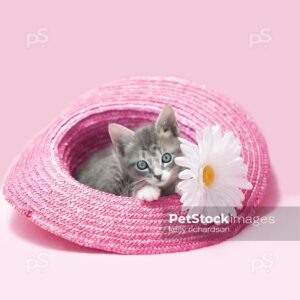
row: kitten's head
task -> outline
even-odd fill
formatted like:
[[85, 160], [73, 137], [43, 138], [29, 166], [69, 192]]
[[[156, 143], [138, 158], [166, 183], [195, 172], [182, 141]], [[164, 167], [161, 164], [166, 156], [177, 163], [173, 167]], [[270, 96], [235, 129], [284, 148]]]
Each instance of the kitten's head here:
[[161, 112], [155, 123], [147, 126], [141, 127], [135, 132], [123, 126], [116, 124], [109, 124], [109, 133], [115, 150], [124, 169], [135, 182], [143, 182], [160, 187], [160, 188], [168, 186], [174, 182], [177, 178], [179, 168], [174, 162], [174, 158], [180, 154], [180, 143], [178, 139], [179, 131], [174, 111], [171, 106], [166, 105]]

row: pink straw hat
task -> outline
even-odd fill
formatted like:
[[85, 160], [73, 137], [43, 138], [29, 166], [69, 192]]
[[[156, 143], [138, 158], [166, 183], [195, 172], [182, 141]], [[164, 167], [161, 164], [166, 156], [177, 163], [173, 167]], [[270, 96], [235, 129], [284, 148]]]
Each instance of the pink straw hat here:
[[245, 227], [245, 223], [236, 223], [221, 225], [225, 231], [205, 233], [191, 230], [181, 231], [170, 230], [169, 214], [187, 215], [182, 209], [179, 195], [163, 197], [157, 201], [146, 203], [138, 199], [118, 196], [95, 190], [76, 181], [72, 175], [80, 164], [93, 152], [104, 147], [110, 142], [106, 126], [112, 122], [119, 123], [129, 127], [137, 127], [145, 123], [154, 121], [163, 106], [167, 103], [171, 104], [175, 110], [182, 137], [194, 141], [196, 127], [202, 129], [207, 125], [220, 124], [223, 129], [232, 131], [240, 140], [242, 147], [242, 156], [248, 167], [247, 179], [253, 184], [253, 189], [245, 192], [244, 207], [237, 212], [239, 216], [254, 216], [264, 196], [268, 180], [269, 170], [269, 158], [265, 141], [254, 122], [230, 100], [212, 91], [181, 79], [149, 77], [151, 78], [134, 78], [110, 83], [85, 94], [33, 140], [10, 171], [4, 185], [4, 193], [6, 198], [16, 210], [28, 217], [34, 223], [54, 234], [78, 244], [89, 247], [122, 254], [152, 254], [192, 250], [220, 242], [235, 235]]

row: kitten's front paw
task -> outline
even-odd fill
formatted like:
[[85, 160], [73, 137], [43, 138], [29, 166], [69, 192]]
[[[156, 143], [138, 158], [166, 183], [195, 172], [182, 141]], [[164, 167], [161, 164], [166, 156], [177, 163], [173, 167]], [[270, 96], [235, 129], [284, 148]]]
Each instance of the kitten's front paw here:
[[145, 186], [139, 190], [136, 195], [136, 198], [148, 201], [150, 201], [156, 200], [160, 197], [161, 191], [158, 187], [152, 186]]

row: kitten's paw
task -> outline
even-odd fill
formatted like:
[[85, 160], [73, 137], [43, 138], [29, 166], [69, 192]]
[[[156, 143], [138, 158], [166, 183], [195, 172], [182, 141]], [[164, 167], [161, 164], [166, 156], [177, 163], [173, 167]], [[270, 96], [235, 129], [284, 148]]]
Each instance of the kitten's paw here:
[[156, 200], [160, 197], [161, 191], [158, 187], [152, 186], [145, 186], [139, 190], [136, 195], [136, 198], [148, 201], [152, 201]]

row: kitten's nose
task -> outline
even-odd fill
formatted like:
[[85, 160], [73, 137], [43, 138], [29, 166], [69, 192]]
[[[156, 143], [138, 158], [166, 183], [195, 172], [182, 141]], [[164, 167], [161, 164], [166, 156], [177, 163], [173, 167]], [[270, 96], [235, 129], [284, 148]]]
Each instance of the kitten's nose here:
[[161, 174], [157, 175], [154, 174], [154, 177], [158, 179], [160, 181], [162, 177], [162, 175]]

